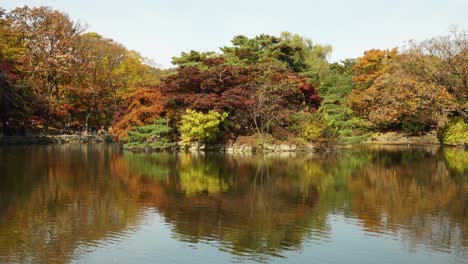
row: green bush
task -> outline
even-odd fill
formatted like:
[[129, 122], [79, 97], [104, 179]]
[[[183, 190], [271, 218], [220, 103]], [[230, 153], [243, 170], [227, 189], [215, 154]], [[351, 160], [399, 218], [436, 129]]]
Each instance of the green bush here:
[[442, 143], [450, 145], [457, 145], [468, 144], [468, 123], [467, 123], [462, 119], [455, 119], [450, 122], [446, 127], [443, 134]]
[[125, 148], [132, 149], [141, 149], [149, 147], [155, 149], [163, 149], [171, 147], [175, 144], [171, 143], [167, 135], [172, 130], [166, 125], [168, 120], [164, 119], [156, 119], [150, 124], [134, 128], [132, 131], [127, 132], [128, 136], [121, 139], [124, 143]]
[[183, 115], [180, 123], [179, 130], [181, 133], [181, 137], [182, 141], [187, 143], [195, 141], [200, 142], [212, 142], [219, 138], [220, 127], [222, 123], [227, 117], [229, 113], [222, 112], [222, 113], [212, 110], [207, 113], [199, 112], [193, 110], [187, 109], [185, 115]]

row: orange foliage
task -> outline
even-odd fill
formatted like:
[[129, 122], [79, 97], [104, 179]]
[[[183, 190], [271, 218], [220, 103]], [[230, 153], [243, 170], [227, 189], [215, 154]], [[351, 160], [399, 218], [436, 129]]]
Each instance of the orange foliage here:
[[163, 110], [163, 96], [159, 90], [152, 88], [138, 88], [138, 89], [124, 97], [124, 101], [127, 102], [128, 107], [125, 111], [123, 118], [114, 126], [112, 130], [116, 137], [121, 138], [126, 136], [126, 132], [132, 129], [136, 126], [141, 126], [145, 124], [151, 123], [154, 119], [158, 118]]
[[[448, 114], [455, 109], [455, 100], [445, 87], [432, 82], [431, 78], [409, 66], [408, 57], [404, 54], [393, 58], [391, 61], [381, 62], [379, 67], [374, 68], [374, 72], [361, 73], [354, 78], [356, 85], [360, 85], [353, 92], [350, 97], [352, 107], [364, 117], [375, 124], [382, 126], [398, 126], [404, 123], [416, 123], [425, 126], [431, 126], [436, 125], [441, 128], [447, 120]], [[366, 87], [365, 80], [369, 82], [370, 86]], [[358, 64], [362, 66], [364, 62], [360, 61]], [[382, 51], [379, 56], [384, 56]]]
[[352, 107], [356, 111], [361, 114], [365, 111], [364, 104], [362, 97], [363, 90], [364, 90], [370, 87], [378, 77], [388, 72], [389, 68], [388, 66], [391, 61], [397, 57], [397, 49], [395, 48], [391, 50], [386, 50], [372, 49], [364, 52], [364, 56], [358, 58], [357, 63], [353, 66], [353, 70], [355, 74], [353, 78], [356, 87], [351, 94], [349, 99]]
[[361, 98], [363, 105], [367, 110], [365, 114], [368, 120], [376, 124], [383, 125], [398, 125], [404, 122], [418, 123], [428, 125], [438, 125], [442, 126], [447, 120], [447, 116], [455, 107], [455, 100], [447, 91], [445, 87], [436, 85], [432, 83], [423, 81], [415, 76], [406, 72], [399, 68], [398, 70], [387, 73], [378, 78], [370, 88], [363, 92]]
[[397, 57], [397, 49], [393, 48], [392, 50], [385, 50], [373, 49], [364, 52], [364, 56], [357, 59], [357, 63], [352, 67], [356, 75], [352, 78], [358, 89], [365, 89], [372, 85], [376, 78], [380, 76], [384, 73], [388, 71], [388, 65], [390, 61]]

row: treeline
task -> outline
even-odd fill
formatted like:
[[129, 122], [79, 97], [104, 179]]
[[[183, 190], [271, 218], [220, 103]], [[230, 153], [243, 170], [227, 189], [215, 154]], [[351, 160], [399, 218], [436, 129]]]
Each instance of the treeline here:
[[401, 49], [366, 51], [362, 57], [330, 63], [328, 58], [332, 50], [331, 46], [314, 43], [310, 39], [286, 32], [278, 36], [260, 35], [251, 38], [240, 35], [234, 37], [230, 46], [222, 47], [219, 52], [204, 52], [190, 51], [172, 59], [176, 69], [162, 71], [155, 67], [139, 54], [95, 33], [84, 33], [84, 27], [61, 12], [43, 7], [36, 8], [22, 7], [9, 12], [1, 11], [0, 32], [1, 93], [0, 97], [1, 117], [4, 134], [22, 133], [26, 131], [77, 130], [88, 131], [94, 127], [109, 127], [117, 136], [135, 144], [152, 144], [158, 148], [181, 138], [184, 142], [234, 140], [240, 136], [249, 136], [258, 143], [290, 140], [306, 142], [319, 141], [338, 143], [355, 143], [365, 140], [375, 131], [396, 130], [419, 134], [436, 129], [442, 141], [451, 144], [468, 142], [468, 39], [466, 31], [452, 30], [449, 35], [412, 43]]

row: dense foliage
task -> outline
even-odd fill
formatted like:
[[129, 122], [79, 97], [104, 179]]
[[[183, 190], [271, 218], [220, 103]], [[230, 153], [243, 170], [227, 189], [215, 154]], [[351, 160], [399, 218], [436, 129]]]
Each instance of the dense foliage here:
[[8, 12], [0, 11], [0, 60], [2, 92], [0, 98], [2, 124], [4, 134], [24, 133], [28, 131], [39, 131], [50, 132], [49, 127], [55, 130], [90, 131], [102, 126], [110, 126], [113, 122], [116, 111], [124, 103], [122, 99], [130, 90], [141, 87], [149, 87], [156, 84], [161, 75], [161, 71], [149, 65], [144, 57], [133, 51], [129, 51], [121, 45], [96, 33], [84, 33], [85, 27], [73, 21], [65, 14], [47, 7], [38, 7], [32, 8], [25, 6]]
[[222, 112], [222, 113], [211, 110], [207, 113], [199, 112], [193, 110], [187, 109], [185, 113], [181, 118], [179, 129], [181, 133], [181, 137], [182, 141], [187, 142], [213, 142], [219, 137], [221, 124], [228, 117], [228, 113]]
[[[86, 31], [85, 26], [71, 20], [68, 15], [47, 7], [32, 8], [25, 6], [7, 12], [0, 7], [0, 116], [3, 134], [92, 132], [104, 128], [120, 138], [129, 137], [140, 127], [153, 126], [154, 119], [165, 118], [173, 136], [181, 136], [186, 141], [234, 140], [238, 137], [255, 135], [261, 143], [266, 143], [267, 139], [317, 141], [349, 144], [366, 140], [373, 131], [396, 130], [417, 134], [436, 129], [442, 135], [452, 119], [468, 120], [468, 40], [467, 32], [453, 29], [450, 35], [412, 43], [405, 49], [367, 50], [362, 57], [331, 63], [327, 60], [332, 50], [331, 46], [316, 43], [300, 35], [284, 32], [277, 36], [262, 34], [254, 37], [234, 36], [230, 45], [221, 47], [219, 51], [200, 52], [192, 50], [173, 58], [174, 69], [162, 70], [136, 52], [96, 33]], [[205, 127], [208, 121], [218, 120], [212, 128]]]
[[456, 119], [454, 120], [448, 124], [444, 130], [443, 137], [443, 143], [453, 145], [463, 144], [467, 144], [468, 146], [468, 123], [463, 121], [462, 119]]

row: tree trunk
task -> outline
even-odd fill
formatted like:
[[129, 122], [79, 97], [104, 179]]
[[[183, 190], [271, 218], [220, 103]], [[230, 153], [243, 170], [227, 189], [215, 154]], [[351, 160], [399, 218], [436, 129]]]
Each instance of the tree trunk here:
[[49, 130], [49, 125], [50, 115], [48, 110], [47, 108], [46, 113], [44, 127], [44, 133], [47, 134], [48, 134]]
[[85, 129], [86, 133], [89, 133], [89, 118], [91, 117], [91, 113], [87, 113], [85, 120]]
[[3, 131], [3, 135], [6, 136], [8, 135], [8, 125], [7, 120], [2, 114], [2, 121]]

